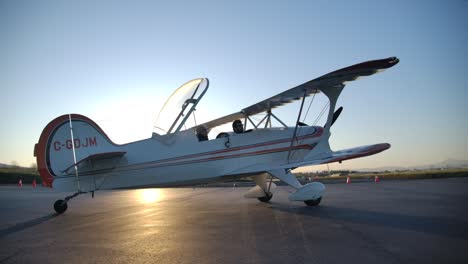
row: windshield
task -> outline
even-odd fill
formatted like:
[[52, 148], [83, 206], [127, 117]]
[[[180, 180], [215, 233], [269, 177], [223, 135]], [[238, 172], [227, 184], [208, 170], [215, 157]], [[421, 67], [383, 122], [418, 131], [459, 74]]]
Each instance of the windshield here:
[[155, 132], [161, 135], [168, 134], [180, 131], [186, 121], [195, 109], [195, 107], [204, 95], [209, 85], [208, 79], [204, 78], [198, 78], [190, 81], [184, 84], [175, 91], [168, 99], [160, 111], [157, 118], [155, 126]]

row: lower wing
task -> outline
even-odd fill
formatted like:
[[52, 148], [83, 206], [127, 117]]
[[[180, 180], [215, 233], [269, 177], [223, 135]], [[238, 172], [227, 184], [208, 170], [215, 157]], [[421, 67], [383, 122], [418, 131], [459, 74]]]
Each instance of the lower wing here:
[[363, 146], [320, 154], [309, 157], [301, 161], [297, 162], [281, 164], [257, 164], [245, 167], [236, 171], [232, 171], [225, 173], [226, 175], [255, 173], [264, 172], [283, 169], [292, 169], [305, 166], [326, 164], [327, 163], [340, 162], [346, 160], [373, 155], [383, 151], [390, 148], [390, 144], [385, 143]]
[[330, 155], [321, 155], [316, 158], [307, 159], [303, 161], [281, 165], [277, 168], [282, 168], [287, 169], [301, 167], [311, 165], [317, 165], [336, 162], [368, 156], [376, 154], [388, 149], [392, 146], [386, 142], [378, 144], [363, 146], [347, 149], [331, 152]]

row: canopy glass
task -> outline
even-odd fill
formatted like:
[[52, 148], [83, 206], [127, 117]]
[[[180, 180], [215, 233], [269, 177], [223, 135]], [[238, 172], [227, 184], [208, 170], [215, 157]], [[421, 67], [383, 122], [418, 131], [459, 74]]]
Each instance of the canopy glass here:
[[209, 83], [208, 79], [204, 78], [198, 78], [190, 81], [184, 84], [175, 91], [168, 99], [160, 111], [157, 118], [155, 126], [155, 132], [161, 135], [174, 133], [180, 131], [187, 120], [195, 109], [195, 107], [208, 89]]

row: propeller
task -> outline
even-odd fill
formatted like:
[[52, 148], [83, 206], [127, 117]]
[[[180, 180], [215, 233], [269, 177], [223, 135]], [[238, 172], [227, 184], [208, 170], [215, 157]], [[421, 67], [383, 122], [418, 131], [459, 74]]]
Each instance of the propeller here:
[[332, 120], [330, 127], [333, 125], [340, 115], [343, 109], [343, 107], [340, 107], [334, 112]]
[[[343, 107], [340, 107], [334, 112], [331, 124], [331, 126], [333, 125], [340, 115], [343, 109]], [[300, 126], [309, 126], [305, 123], [301, 122], [297, 122], [297, 125]], [[326, 126], [325, 124], [324, 129]]]

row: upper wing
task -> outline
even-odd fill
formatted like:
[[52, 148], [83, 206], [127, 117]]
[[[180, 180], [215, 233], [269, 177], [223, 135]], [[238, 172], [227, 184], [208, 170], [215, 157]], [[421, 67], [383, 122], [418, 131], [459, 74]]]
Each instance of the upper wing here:
[[243, 109], [239, 112], [238, 112], [201, 124], [206, 127], [210, 128], [224, 124], [244, 117], [245, 115], [249, 116], [268, 111], [276, 107], [298, 100], [304, 96], [308, 96], [326, 90], [344, 86], [347, 82], [355, 80], [360, 77], [364, 76], [368, 76], [396, 65], [400, 61], [395, 57], [391, 57], [385, 59], [369, 61], [350, 66], [327, 74], [315, 79], [300, 85], [278, 94], [260, 102]]

